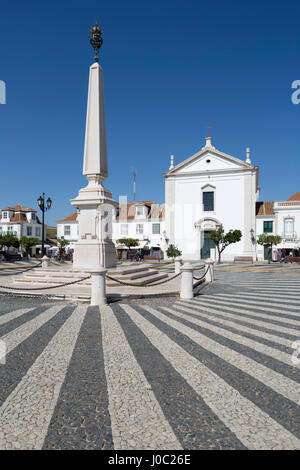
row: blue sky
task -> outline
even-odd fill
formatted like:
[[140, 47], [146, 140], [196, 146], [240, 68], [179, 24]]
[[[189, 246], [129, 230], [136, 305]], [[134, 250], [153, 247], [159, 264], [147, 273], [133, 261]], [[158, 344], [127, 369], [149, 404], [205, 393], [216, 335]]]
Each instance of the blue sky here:
[[105, 186], [113, 192], [114, 197], [125, 194], [132, 200], [132, 169], [137, 171], [137, 200], [156, 199], [159, 203], [164, 202], [164, 180], [162, 174], [169, 168], [169, 154], [174, 153], [176, 164], [200, 150], [204, 144], [208, 125], [212, 126], [213, 144], [222, 151], [244, 159], [246, 146], [251, 147], [252, 162], [260, 167], [261, 200], [284, 200], [300, 189], [300, 105], [291, 104], [291, 83], [300, 78], [300, 1], [277, 2], [217, 0], [213, 2], [191, 0], [113, 1], [82, 0], [41, 2], [16, 0], [0, 3], [0, 79], [7, 83], [7, 103], [0, 106], [0, 206], [20, 204], [36, 207], [36, 200], [43, 191], [53, 199], [53, 206], [47, 215], [47, 222], [52, 224], [72, 212], [69, 202], [85, 184], [82, 169], [85, 119], [89, 67], [93, 61], [93, 52], [89, 44], [89, 29], [97, 16], [104, 33], [104, 43], [101, 50], [100, 63], [104, 70], [109, 173]]

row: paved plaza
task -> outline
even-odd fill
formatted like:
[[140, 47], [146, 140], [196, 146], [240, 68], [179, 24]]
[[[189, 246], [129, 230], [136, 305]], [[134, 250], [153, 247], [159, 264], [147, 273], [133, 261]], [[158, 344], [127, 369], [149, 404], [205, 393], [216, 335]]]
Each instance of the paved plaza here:
[[0, 297], [0, 339], [5, 342], [7, 351], [6, 364], [0, 364], [0, 449], [271, 449], [300, 449], [299, 366], [292, 362], [293, 342], [300, 339], [300, 273], [292, 270], [288, 274], [274, 271], [270, 273], [252, 272], [216, 271], [216, 282], [204, 288], [194, 300], [184, 302], [176, 298], [164, 298], [115, 303], [102, 308], [26, 298]]

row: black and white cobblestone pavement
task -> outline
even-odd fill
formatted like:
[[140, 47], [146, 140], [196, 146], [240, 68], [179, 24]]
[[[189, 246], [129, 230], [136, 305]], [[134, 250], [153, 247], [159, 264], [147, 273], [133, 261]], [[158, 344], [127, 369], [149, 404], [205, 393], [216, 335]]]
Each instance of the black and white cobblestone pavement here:
[[0, 297], [0, 340], [4, 341], [7, 349], [6, 364], [0, 364], [0, 449], [289, 449], [300, 449], [299, 366], [292, 362], [293, 342], [300, 339], [300, 274], [218, 272], [216, 283], [205, 288], [194, 300], [183, 302], [178, 299], [162, 298], [115, 304], [103, 308], [7, 297]]

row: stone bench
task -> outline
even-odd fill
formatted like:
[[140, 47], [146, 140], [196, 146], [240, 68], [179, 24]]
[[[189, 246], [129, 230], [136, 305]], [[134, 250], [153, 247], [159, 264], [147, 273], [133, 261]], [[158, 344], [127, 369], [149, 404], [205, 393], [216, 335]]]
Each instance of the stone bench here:
[[234, 263], [239, 262], [251, 262], [253, 265], [253, 257], [249, 256], [238, 256], [234, 257]]

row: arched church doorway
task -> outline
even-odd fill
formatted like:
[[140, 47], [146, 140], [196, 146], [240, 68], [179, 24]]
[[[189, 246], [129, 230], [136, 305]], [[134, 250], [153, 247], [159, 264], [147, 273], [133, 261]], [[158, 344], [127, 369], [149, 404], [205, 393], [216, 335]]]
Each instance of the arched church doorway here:
[[201, 232], [201, 259], [205, 259], [210, 258], [210, 251], [212, 248], [215, 249], [215, 245], [214, 241], [210, 239], [209, 234], [210, 236], [210, 231], [206, 230], [205, 230]]

